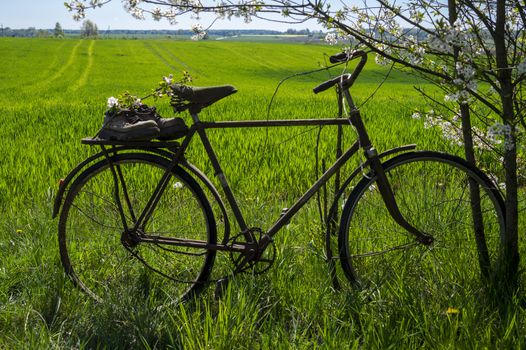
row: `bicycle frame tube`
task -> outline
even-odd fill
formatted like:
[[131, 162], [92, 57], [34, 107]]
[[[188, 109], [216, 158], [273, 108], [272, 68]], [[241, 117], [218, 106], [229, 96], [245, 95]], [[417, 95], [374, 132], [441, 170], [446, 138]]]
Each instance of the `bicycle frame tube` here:
[[183, 157], [184, 153], [195, 133], [195, 130], [190, 129], [188, 136], [184, 140], [180, 148], [176, 151], [175, 155], [168, 168], [163, 175], [153, 194], [152, 195], [135, 224], [132, 230], [136, 230], [139, 228], [144, 228], [147, 222], [153, 213], [155, 208], [168, 184], [168, 180], [169, 180], [172, 169], [176, 167], [182, 157]]
[[[201, 122], [197, 114], [191, 114], [195, 124], [191, 126], [188, 134], [177, 151], [169, 167], [161, 179], [145, 208], [134, 225], [133, 230], [144, 227], [154, 211], [167, 185], [171, 170], [179, 163], [183, 156], [193, 137], [198, 134], [212, 164], [216, 176], [220, 182], [228, 202], [234, 214], [236, 220], [240, 228], [241, 232], [247, 232], [248, 228], [238, 204], [219, 163], [218, 159], [205, 131], [207, 129], [246, 128], [296, 126], [315, 126], [338, 125], [350, 125], [348, 119], [343, 118], [321, 119], [276, 120], [225, 121], [221, 122]], [[324, 182], [317, 187], [321, 186]]]
[[308, 201], [343, 165], [359, 150], [360, 144], [357, 140], [353, 145], [346, 150], [331, 166], [291, 207], [287, 210], [285, 214], [281, 216], [271, 228], [267, 231], [267, 235], [272, 238]]
[[169, 168], [163, 176], [143, 212], [136, 223], [134, 229], [145, 226], [147, 221], [151, 216], [167, 185], [171, 170], [178, 164], [193, 137], [198, 134], [210, 160], [215, 174], [219, 181], [241, 231], [249, 242], [253, 239], [250, 235], [249, 230], [239, 206], [220, 165], [219, 161], [206, 133], [206, 129], [250, 128], [269, 127], [304, 126], [354, 125], [358, 134], [358, 140], [349, 147], [329, 168], [268, 230], [262, 240], [260, 247], [264, 248], [270, 242], [272, 238], [308, 201], [359, 149], [363, 148], [366, 156], [372, 169], [378, 178], [377, 182], [384, 201], [392, 217], [403, 227], [425, 244], [429, 237], [413, 227], [405, 220], [400, 212], [376, 151], [372, 146], [359, 112], [353, 105], [349, 92], [345, 89], [344, 94], [351, 108], [348, 118], [307, 119], [287, 120], [257, 120], [237, 121], [201, 122], [197, 114], [191, 114], [194, 122], [190, 128], [189, 133], [177, 151], [171, 163]]
[[[200, 122], [197, 115], [193, 116], [193, 120], [197, 121], [192, 127], [196, 128], [214, 169], [215, 173], [219, 180], [232, 210], [240, 228], [243, 233], [248, 233], [248, 227], [233, 193], [223, 172], [216, 155], [207, 137], [205, 129], [247, 128], [270, 127], [297, 126], [315, 126], [338, 125], [350, 125], [348, 119], [341, 118], [323, 119], [274, 120], [225, 121], [221, 122]], [[287, 222], [282, 219], [292, 217], [312, 196], [358, 149], [358, 141], [351, 148], [353, 152], [347, 152], [316, 182], [293, 206], [285, 215], [278, 220], [274, 226], [273, 235]], [[248, 234], [245, 238], [250, 239]]]

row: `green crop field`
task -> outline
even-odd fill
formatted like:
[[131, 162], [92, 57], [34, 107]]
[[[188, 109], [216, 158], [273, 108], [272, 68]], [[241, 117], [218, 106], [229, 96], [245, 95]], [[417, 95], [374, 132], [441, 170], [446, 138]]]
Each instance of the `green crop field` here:
[[[0, 38], [0, 104], [2, 108], [0, 138], [0, 348], [186, 348], [191, 349], [346, 348], [525, 348], [526, 314], [523, 296], [497, 308], [469, 265], [464, 270], [474, 285], [469, 294], [453, 295], [444, 290], [421, 290], [419, 281], [399, 284], [387, 295], [368, 295], [347, 287], [340, 291], [333, 289], [324, 251], [324, 227], [314, 200], [276, 237], [276, 262], [265, 275], [241, 274], [231, 281], [222, 298], [214, 299], [213, 284], [197, 299], [178, 305], [163, 305], [157, 295], [137, 299], [127, 295], [112, 303], [98, 304], [76, 289], [61, 267], [57, 237], [57, 220], [51, 217], [59, 182], [75, 165], [98, 150], [80, 143], [81, 138], [94, 135], [102, 125], [107, 98], [126, 91], [146, 97], [164, 76], [189, 71], [196, 86], [231, 84], [239, 91], [203, 111], [200, 116], [205, 121], [252, 119], [293, 119], [337, 116], [336, 96], [332, 89], [316, 96], [311, 90], [319, 83], [342, 72], [342, 66], [305, 75], [298, 74], [328, 66], [328, 57], [339, 48], [317, 45], [237, 42], [189, 42], [165, 40], [66, 40]], [[210, 131], [209, 136], [250, 227], [268, 229], [279, 216], [282, 209], [291, 205], [335, 158], [336, 127], [297, 127]], [[404, 144], [417, 144], [417, 148], [462, 154], [462, 150], [443, 139], [438, 129], [424, 129], [423, 121], [410, 118], [415, 109], [426, 110], [426, 101], [417, 94], [414, 85], [434, 90], [422, 81], [394, 69], [385, 80], [389, 68], [376, 66], [372, 56], [352, 92], [374, 144], [381, 152]], [[186, 157], [213, 179], [213, 171], [196, 139]], [[156, 105], [164, 117], [174, 116], [166, 100], [144, 100], [148, 104]], [[226, 269], [227, 256], [219, 256], [212, 277], [217, 279]], [[356, 136], [350, 127], [345, 129], [343, 145], [350, 145]], [[463, 252], [452, 251], [447, 260], [461, 259]], [[344, 171], [359, 167], [361, 159], [355, 159]], [[373, 208], [365, 217], [384, 217]], [[270, 105], [279, 82], [290, 77], [282, 83]], [[191, 117], [183, 113], [187, 124]]]

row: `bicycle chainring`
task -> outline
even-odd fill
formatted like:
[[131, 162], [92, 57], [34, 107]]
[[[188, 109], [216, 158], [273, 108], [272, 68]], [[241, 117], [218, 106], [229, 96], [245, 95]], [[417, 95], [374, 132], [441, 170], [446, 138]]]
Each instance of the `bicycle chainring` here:
[[[250, 270], [255, 274], [261, 274], [270, 269], [274, 262], [276, 257], [276, 249], [272, 239], [265, 249], [261, 251], [260, 244], [261, 240], [264, 235], [263, 231], [259, 228], [250, 228], [249, 233], [256, 245], [256, 252], [253, 258], [242, 267], [238, 272], [244, 272]], [[244, 259], [244, 255], [239, 253], [231, 252], [230, 254], [230, 258], [236, 269]], [[247, 244], [245, 237], [245, 234], [242, 233], [237, 235], [230, 240], [232, 245], [237, 244]]]

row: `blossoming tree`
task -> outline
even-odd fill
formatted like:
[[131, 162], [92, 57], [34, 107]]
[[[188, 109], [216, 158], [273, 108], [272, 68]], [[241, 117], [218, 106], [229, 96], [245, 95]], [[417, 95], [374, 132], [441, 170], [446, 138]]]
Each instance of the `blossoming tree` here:
[[[506, 230], [503, 239], [503, 252], [499, 270], [501, 281], [514, 281], [518, 269], [519, 188], [520, 180], [518, 167], [524, 151], [519, 140], [525, 129], [526, 101], [523, 97], [526, 74], [526, 0], [410, 0], [406, 1], [386, 0], [362, 0], [360, 6], [353, 0], [335, 2], [319, 0], [122, 0], [124, 8], [137, 19], [144, 19], [148, 14], [157, 20], [166, 19], [171, 23], [176, 23], [179, 16], [189, 13], [197, 17], [201, 12], [213, 12], [221, 19], [242, 18], [248, 23], [255, 17], [275, 21], [302, 22], [308, 19], [316, 20], [328, 29], [326, 40], [333, 44], [340, 42], [350, 51], [358, 45], [376, 53], [376, 62], [380, 64], [395, 64], [432, 82], [443, 91], [443, 98], [434, 97], [425, 91], [420, 90], [432, 103], [434, 112], [414, 113], [415, 117], [426, 116], [426, 125], [440, 127], [446, 138], [463, 145], [468, 162], [476, 163], [479, 150], [491, 153], [503, 161], [503, 174], [498, 181], [505, 190], [506, 214]], [[65, 4], [78, 20], [83, 18], [87, 9], [104, 5], [112, 0], [79, 0]], [[196, 24], [193, 28], [196, 40], [206, 34], [203, 27]], [[476, 189], [472, 190], [472, 196], [477, 196]]]

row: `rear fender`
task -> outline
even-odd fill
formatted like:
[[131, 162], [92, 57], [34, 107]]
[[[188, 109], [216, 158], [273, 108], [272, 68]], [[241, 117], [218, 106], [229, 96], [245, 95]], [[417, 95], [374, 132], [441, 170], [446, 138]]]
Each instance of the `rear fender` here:
[[[59, 187], [54, 202], [52, 216], [55, 219], [59, 213], [62, 206], [64, 196], [73, 180], [87, 167], [92, 164], [106, 158], [106, 154], [102, 151], [89, 157], [80, 163], [63, 179], [59, 180]], [[228, 241], [230, 234], [230, 224], [224, 203], [217, 189], [206, 175], [194, 165], [184, 160], [180, 165], [182, 166], [199, 179], [213, 195], [214, 199], [218, 204], [225, 224], [225, 232], [223, 237], [223, 244]], [[151, 148], [146, 150], [150, 153], [154, 153], [171, 160], [174, 154], [163, 149]], [[113, 155], [120, 151], [142, 151], [140, 149], [123, 146], [108, 150], [107, 151], [108, 153]]]
[[[101, 151], [87, 158], [76, 166], [67, 176], [59, 181], [59, 187], [55, 198], [53, 207], [52, 218], [56, 218], [60, 211], [63, 202], [63, 198], [71, 183], [77, 176], [81, 171], [89, 165], [106, 157], [105, 153]], [[120, 151], [127, 150], [138, 150], [137, 148], [133, 148], [126, 146], [117, 147], [107, 150], [107, 153], [114, 154]], [[149, 152], [155, 153], [167, 158], [169, 158], [171, 153], [163, 150], [157, 149], [150, 149]]]

